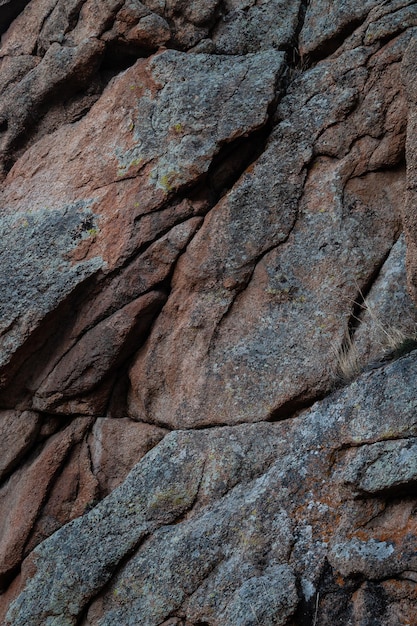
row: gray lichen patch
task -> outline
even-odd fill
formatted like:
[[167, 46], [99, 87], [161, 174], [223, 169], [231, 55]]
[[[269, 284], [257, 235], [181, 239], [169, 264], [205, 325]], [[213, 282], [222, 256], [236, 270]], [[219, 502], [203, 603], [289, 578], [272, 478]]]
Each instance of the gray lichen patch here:
[[46, 207], [33, 213], [29, 211], [12, 215], [7, 215], [0, 218], [0, 237], [2, 244], [0, 251], [0, 291], [2, 295], [0, 306], [0, 331], [3, 335], [0, 356], [0, 364], [5, 364], [11, 355], [30, 333], [32, 329], [47, 313], [51, 311], [80, 283], [103, 267], [103, 260], [99, 257], [75, 264], [68, 258], [68, 254], [76, 247], [80, 239], [97, 227], [94, 215], [83, 201], [57, 209]]
[[[148, 90], [143, 91], [138, 99], [136, 111], [131, 111], [127, 123], [135, 145], [125, 151], [116, 149], [119, 167], [117, 174], [120, 178], [152, 161], [156, 161], [150, 173], [150, 183], [167, 193], [188, 183], [207, 171], [213, 157], [224, 143], [246, 135], [265, 124], [268, 118], [268, 108], [275, 98], [276, 83], [284, 68], [285, 53], [273, 50], [242, 56], [217, 56], [206, 54], [187, 54], [169, 50], [152, 58], [150, 65], [151, 75], [159, 90], [157, 97], [153, 98]], [[132, 94], [136, 93], [136, 84], [131, 84]]]

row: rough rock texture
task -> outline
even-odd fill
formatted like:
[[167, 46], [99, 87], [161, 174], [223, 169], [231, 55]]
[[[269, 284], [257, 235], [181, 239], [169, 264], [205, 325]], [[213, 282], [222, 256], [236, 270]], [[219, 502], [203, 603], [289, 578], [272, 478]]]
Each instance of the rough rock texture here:
[[101, 626], [139, 624], [146, 626], [405, 626], [417, 623], [417, 461], [417, 313], [417, 6], [414, 0], [363, 1], [285, 0], [31, 0], [19, 2], [0, 0], [0, 622], [8, 626]]
[[[236, 624], [286, 624], [291, 616], [298, 623], [313, 612], [318, 598], [319, 623], [330, 624], [336, 617], [345, 624], [360, 610], [371, 623], [372, 607], [362, 607], [357, 595], [370, 595], [366, 581], [371, 579], [382, 623], [396, 624], [395, 617], [387, 619], [387, 607], [397, 615], [379, 581], [405, 587], [417, 565], [415, 546], [415, 498], [417, 430], [417, 400], [413, 383], [417, 373], [415, 353], [368, 375], [312, 407], [301, 416], [274, 424], [244, 425], [195, 431], [172, 432], [133, 469], [126, 481], [92, 511], [68, 524], [37, 547], [23, 564], [24, 589], [9, 610], [6, 624], [49, 623], [65, 614], [65, 624], [76, 624], [78, 615], [88, 606], [83, 624], [126, 624], [130, 623], [161, 624], [173, 614], [189, 623]], [[416, 599], [408, 597], [408, 617], [417, 615]], [[90, 602], [103, 586], [104, 594]]]

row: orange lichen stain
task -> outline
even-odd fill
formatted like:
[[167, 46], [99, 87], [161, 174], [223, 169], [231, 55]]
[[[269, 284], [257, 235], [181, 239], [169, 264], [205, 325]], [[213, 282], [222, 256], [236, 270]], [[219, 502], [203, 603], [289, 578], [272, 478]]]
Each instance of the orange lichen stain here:
[[256, 163], [256, 162], [252, 163], [246, 168], [246, 169], [244, 173], [247, 174], [252, 174], [254, 170]]
[[[371, 537], [369, 533], [361, 529], [357, 530], [355, 530], [352, 534], [351, 536], [349, 533], [349, 538], [356, 538], [360, 540], [361, 541], [365, 542], [370, 541]], [[377, 540], [380, 540], [379, 536]]]
[[336, 574], [335, 579], [336, 584], [340, 587], [344, 587], [346, 583], [345, 582], [344, 578], [339, 574]]
[[[393, 543], [399, 545], [404, 542], [405, 537], [410, 534], [410, 529], [406, 528], [392, 529], [373, 529], [372, 533], [378, 541], [383, 541]], [[414, 528], [411, 534], [416, 534]]]
[[403, 526], [395, 527], [394, 526], [386, 527], [374, 525], [368, 529], [364, 528], [354, 530], [349, 536], [351, 538], [357, 538], [363, 541], [368, 541], [373, 538], [377, 541], [384, 542], [398, 546], [401, 546], [408, 536], [413, 536], [417, 534], [415, 523], [409, 521], [408, 523]]

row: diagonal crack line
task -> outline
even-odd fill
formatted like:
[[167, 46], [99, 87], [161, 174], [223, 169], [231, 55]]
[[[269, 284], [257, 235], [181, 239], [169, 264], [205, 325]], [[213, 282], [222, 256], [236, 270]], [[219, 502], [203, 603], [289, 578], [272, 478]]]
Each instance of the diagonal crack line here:
[[296, 209], [293, 221], [285, 237], [278, 243], [272, 244], [266, 248], [248, 264], [250, 271], [249, 275], [244, 285], [236, 291], [227, 309], [223, 314], [216, 325], [216, 328], [213, 334], [213, 339], [215, 339], [218, 335], [220, 328], [224, 321], [230, 313], [239, 295], [247, 289], [251, 282], [257, 265], [262, 261], [264, 257], [272, 251], [285, 245], [289, 240], [298, 220], [299, 215], [298, 204]]
[[351, 340], [355, 337], [354, 336], [362, 323], [363, 314], [366, 308], [365, 302], [369, 294], [380, 276], [384, 266], [390, 255], [392, 248], [398, 238], [398, 236], [392, 245], [382, 257], [379, 263], [369, 277], [366, 282], [362, 287], [357, 284], [357, 295], [352, 304], [352, 311], [348, 321], [349, 336]]
[[150, 539], [157, 528], [149, 530], [145, 535], [141, 537], [137, 543], [128, 550], [123, 557], [108, 570], [111, 572], [106, 583], [105, 583], [92, 594], [91, 597], [87, 598], [85, 604], [77, 616], [76, 626], [82, 626], [85, 622], [89, 610], [92, 604], [100, 597], [106, 593], [110, 588], [113, 583], [115, 578], [122, 570], [129, 561], [140, 548], [143, 545]]
[[[56, 0], [54, 4], [50, 7], [48, 11], [44, 17], [41, 23], [37, 28], [40, 36], [41, 34], [43, 29], [49, 18], [52, 14], [58, 3], [58, 0]], [[39, 54], [39, 44], [37, 41], [35, 48], [33, 52], [33, 56], [42, 56], [40, 55]]]
[[104, 595], [111, 587], [116, 577], [145, 543], [152, 538], [154, 534], [157, 530], [166, 526], [173, 526], [183, 521], [187, 513], [191, 511], [198, 499], [200, 488], [202, 484], [204, 476], [204, 472], [207, 462], [207, 458], [202, 465], [199, 480], [196, 487], [196, 491], [193, 499], [187, 507], [175, 518], [169, 522], [165, 523], [159, 524], [157, 519], [153, 521], [152, 526], [147, 533], [136, 542], [111, 569], [111, 573], [106, 582], [89, 598], [77, 617], [77, 625], [80, 626], [83, 624], [89, 609], [96, 599]]

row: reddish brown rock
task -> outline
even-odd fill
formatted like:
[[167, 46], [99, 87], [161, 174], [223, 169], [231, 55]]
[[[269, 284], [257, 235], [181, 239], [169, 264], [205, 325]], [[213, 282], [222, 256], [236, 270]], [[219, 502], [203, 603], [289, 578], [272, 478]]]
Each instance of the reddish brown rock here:
[[100, 418], [95, 423], [89, 440], [92, 468], [95, 476], [99, 484], [101, 497], [106, 496], [121, 484], [135, 464], [154, 446], [167, 434], [163, 429], [135, 422], [127, 418], [114, 419]]
[[395, 0], [394, 3], [388, 2], [376, 2], [372, 0], [344, 0], [330, 5], [324, 0], [312, 0], [308, 5], [305, 19], [300, 35], [300, 51], [302, 56], [309, 55], [322, 58], [342, 47], [346, 40], [350, 43], [354, 41], [357, 46], [363, 45], [370, 46], [376, 43], [417, 25], [417, 14], [415, 4], [410, 0]]
[[[416, 312], [405, 286], [405, 243], [410, 294], [417, 299], [415, 184], [416, 35], [417, 8], [414, 0], [377, 1], [195, 0], [0, 0], [0, 408], [0, 622], [11, 626], [148, 624], [154, 626], [279, 626], [366, 624], [393, 626], [416, 623], [415, 485], [417, 481]], [[341, 359], [346, 358], [351, 369], [340, 379]]]
[[3, 480], [6, 475], [18, 464], [36, 440], [38, 434], [41, 428], [41, 420], [38, 414], [31, 412], [6, 411], [0, 413], [0, 480]]
[[[99, 385], [103, 378], [110, 375], [120, 364], [132, 354], [152, 322], [155, 312], [159, 310], [165, 300], [164, 294], [156, 292], [150, 292], [127, 305], [85, 333], [77, 344], [60, 360], [47, 378], [40, 386], [34, 398], [33, 404], [40, 410], [49, 411], [56, 409], [60, 412], [65, 411], [65, 401], [70, 400], [75, 397], [82, 397]], [[70, 412], [77, 412], [77, 403], [72, 401]]]
[[0, 619], [4, 622], [5, 618], [8, 608], [11, 603], [18, 595], [22, 589], [22, 578], [20, 573], [13, 581], [5, 592], [0, 595]]
[[244, 623], [253, 612], [266, 624], [300, 624], [316, 620], [329, 626], [335, 620], [347, 625], [353, 616], [371, 622], [374, 618], [393, 626], [401, 612], [410, 621], [415, 612], [415, 594], [404, 596], [416, 566], [415, 537], [417, 417], [414, 382], [417, 368], [415, 353], [357, 379], [352, 385], [323, 400], [299, 416], [273, 424], [253, 424], [170, 433], [136, 465], [123, 484], [87, 514], [66, 525], [35, 549], [24, 565], [22, 591], [8, 611], [5, 623], [20, 626], [26, 623], [39, 624], [51, 616], [71, 624], [163, 623], [174, 616], [183, 624], [208, 621], [217, 626]]
[[403, 217], [407, 246], [407, 267], [410, 290], [414, 300], [417, 301], [417, 215], [415, 210], [417, 194], [417, 143], [415, 138], [417, 129], [417, 92], [413, 76], [414, 74], [415, 63], [417, 59], [417, 45], [414, 38], [410, 43], [403, 64], [403, 70], [402, 74], [408, 105], [408, 117], [406, 154], [407, 158], [407, 194], [406, 201], [403, 208]]
[[85, 434], [89, 425], [89, 421], [82, 418], [73, 422], [67, 429], [51, 438], [40, 453], [28, 461], [3, 484], [0, 495], [1, 505], [0, 576], [2, 586], [11, 574], [15, 572], [20, 562], [29, 536], [45, 501], [49, 490], [57, 474], [61, 469], [66, 458], [73, 445], [79, 442]]
[[39, 516], [33, 525], [31, 533], [25, 546], [24, 555], [28, 554], [41, 542], [66, 523], [82, 515], [90, 508], [96, 504], [99, 498], [99, 488], [98, 481], [91, 466], [91, 458], [88, 444], [85, 439], [81, 443], [75, 442], [59, 473], [56, 477], [48, 494], [47, 499]]
[[[328, 366], [346, 336], [353, 304], [383, 263], [400, 231], [400, 217], [405, 189], [405, 174], [400, 166], [391, 172], [373, 171], [377, 139], [369, 138], [370, 126], [390, 144], [393, 133], [401, 144], [404, 128], [402, 96], [399, 90], [399, 60], [410, 38], [405, 35], [375, 54], [365, 49], [348, 50], [333, 60], [325, 61], [295, 80], [277, 111], [280, 120], [270, 138], [267, 149], [210, 214], [180, 260], [173, 278], [173, 292], [131, 371], [130, 412], [138, 419], [177, 428], [279, 418], [325, 394], [334, 385], [334, 372]], [[386, 72], [384, 88], [372, 101], [375, 82], [383, 67]], [[389, 151], [388, 163], [401, 163], [402, 151]], [[350, 141], [347, 128], [358, 137]]]
[[[210, 59], [204, 55], [187, 55], [168, 51], [148, 61], [139, 62], [112, 83], [90, 114], [71, 128], [64, 128], [36, 143], [13, 168], [3, 186], [2, 202], [6, 209], [2, 224], [5, 244], [4, 257], [4, 288], [10, 294], [4, 301], [4, 320], [2, 352], [3, 365], [2, 380], [4, 386], [13, 381], [4, 401], [6, 405], [16, 402], [17, 393], [26, 394], [28, 379], [38, 367], [31, 366], [18, 384], [15, 375], [28, 356], [19, 349], [36, 329], [38, 336], [36, 345], [31, 339], [28, 350], [47, 349], [48, 353], [34, 358], [35, 362], [57, 360], [72, 346], [60, 346], [61, 355], [57, 354], [53, 336], [60, 333], [59, 316], [54, 324], [46, 322], [42, 330], [42, 321], [59, 305], [64, 306], [65, 298], [85, 283], [89, 277], [106, 275], [134, 258], [150, 243], [198, 211], [198, 204], [179, 202], [170, 207], [170, 197], [177, 191], [199, 180], [208, 171], [211, 161], [222, 145], [254, 130], [267, 123], [268, 107], [274, 98], [274, 83], [282, 68], [283, 53], [267, 52], [244, 57]], [[160, 257], [164, 272], [171, 272], [177, 256], [200, 223], [188, 221], [188, 233], [182, 233], [182, 244], [175, 232], [165, 240], [168, 248], [176, 238], [179, 247], [167, 269], [167, 256]], [[9, 265], [16, 262], [14, 255], [18, 255], [23, 274], [28, 277], [24, 292], [16, 280], [10, 282]], [[107, 308], [112, 312], [129, 303], [127, 292], [122, 302], [107, 302]], [[92, 400], [83, 411], [101, 413], [102, 402]], [[89, 354], [81, 367], [87, 368], [95, 354]], [[211, 124], [204, 124], [209, 111], [214, 113]], [[155, 273], [154, 283], [158, 284], [161, 274]], [[85, 303], [87, 311], [93, 306], [90, 301]], [[137, 298], [141, 293], [138, 288], [132, 298]], [[53, 405], [42, 404], [42, 408], [52, 409]], [[140, 342], [131, 346], [131, 350], [139, 348]], [[71, 405], [73, 413], [81, 409]], [[68, 308], [79, 308], [77, 302]], [[42, 165], [34, 165], [39, 157]], [[211, 89], [214, 81], [218, 90]], [[74, 320], [66, 322], [72, 327]]]

